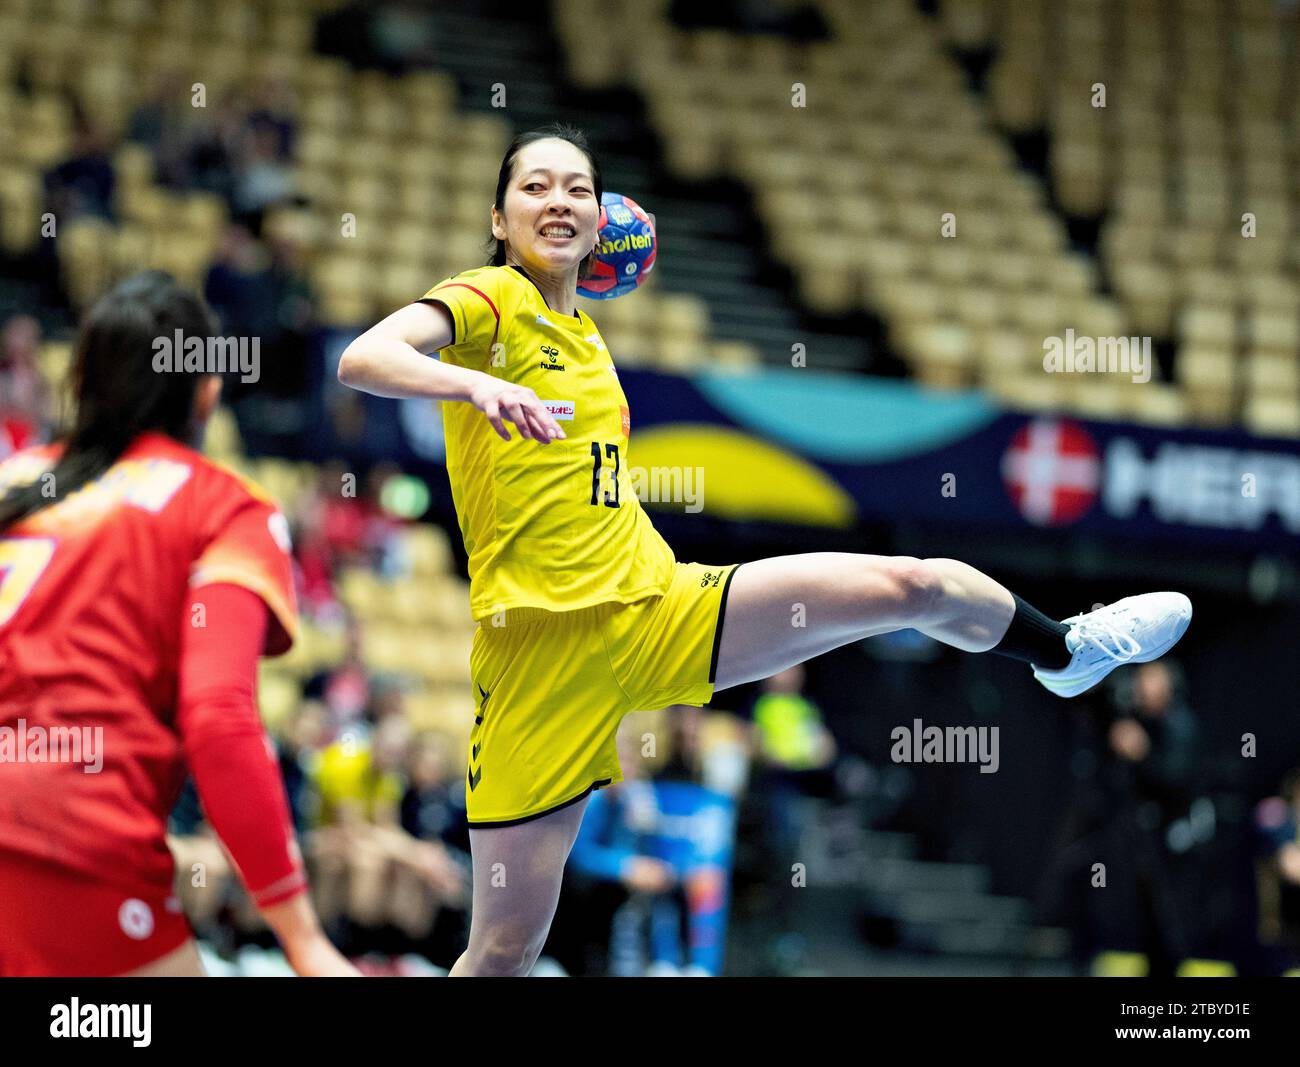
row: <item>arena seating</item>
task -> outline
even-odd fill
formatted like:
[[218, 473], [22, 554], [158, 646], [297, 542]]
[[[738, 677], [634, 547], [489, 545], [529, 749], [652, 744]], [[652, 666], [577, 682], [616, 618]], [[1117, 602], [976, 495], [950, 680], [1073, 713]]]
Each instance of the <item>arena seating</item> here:
[[[1266, 2], [1241, 4], [1227, 26], [1204, 17], [1214, 3], [1178, 5], [1171, 32], [1156, 30], [1158, 2], [1120, 5], [1125, 17], [1112, 29], [1104, 2], [1033, 3], [957, 0], [933, 19], [908, 0], [886, 0], [866, 6], [844, 0], [817, 3], [832, 32], [829, 40], [806, 43], [716, 29], [685, 31], [671, 25], [667, 2], [560, 0], [556, 26], [568, 49], [570, 76], [589, 89], [630, 81], [648, 100], [675, 170], [686, 177], [739, 176], [754, 187], [775, 254], [795, 270], [803, 300], [826, 312], [874, 310], [920, 381], [938, 386], [980, 385], [1013, 404], [1167, 424], [1245, 424], [1260, 434], [1300, 432], [1299, 289], [1290, 240], [1285, 145], [1295, 134], [1278, 115], [1294, 59], [1283, 59], [1280, 17]], [[1092, 337], [1146, 336], [1177, 341], [1177, 370], [1172, 382], [1043, 374], [1043, 341], [1068, 329]], [[1020, 165], [1009, 138], [1042, 128], [1051, 136], [1050, 188]], [[1065, 218], [1105, 217], [1101, 260], [1069, 242]], [[972, 89], [956, 53], [986, 49], [995, 56], [986, 94]], [[606, 47], [588, 48], [586, 30], [598, 13], [628, 28]], [[1113, 72], [1107, 109], [1091, 106], [1098, 72]], [[1258, 235], [1244, 239], [1241, 215], [1249, 209], [1258, 217]], [[1187, 72], [1188, 92], [1161, 78], [1172, 69]], [[1122, 63], [1100, 49], [1120, 39]], [[1163, 129], [1179, 131], [1163, 151]]]

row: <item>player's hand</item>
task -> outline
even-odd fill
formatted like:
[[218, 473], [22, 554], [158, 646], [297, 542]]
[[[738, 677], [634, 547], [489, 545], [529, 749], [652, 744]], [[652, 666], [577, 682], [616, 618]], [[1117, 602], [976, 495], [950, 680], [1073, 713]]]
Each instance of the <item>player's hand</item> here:
[[328, 939], [321, 935], [286, 947], [286, 958], [296, 973], [302, 977], [359, 977], [361, 972], [341, 954]]
[[359, 976], [360, 972], [341, 955], [324, 934], [307, 892], [303, 891], [285, 901], [259, 909], [262, 916], [277, 937], [288, 961], [296, 973], [305, 977], [334, 977]]
[[427, 842], [417, 842], [414, 854], [414, 862], [429, 884], [440, 896], [444, 903], [454, 905], [467, 901], [469, 890], [468, 881], [463, 870], [442, 846]]
[[504, 422], [509, 421], [516, 426], [522, 438], [535, 440], [542, 444], [565, 437], [563, 430], [532, 389], [499, 379], [483, 373], [471, 388], [469, 401], [483, 413], [503, 440], [512, 440]]
[[676, 876], [671, 866], [663, 861], [652, 857], [638, 856], [629, 860], [623, 874], [624, 885], [631, 891], [658, 894], [666, 892], [672, 888], [676, 881]]

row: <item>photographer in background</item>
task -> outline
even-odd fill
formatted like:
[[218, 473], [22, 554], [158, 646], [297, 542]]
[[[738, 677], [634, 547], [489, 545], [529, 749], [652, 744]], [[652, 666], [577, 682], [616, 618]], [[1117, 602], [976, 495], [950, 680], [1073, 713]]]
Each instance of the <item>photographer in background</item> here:
[[[1184, 697], [1181, 669], [1168, 661], [1138, 665], [1115, 684], [1110, 705], [1097, 705], [1077, 723], [1080, 734], [1070, 763], [1076, 779], [1075, 793], [1055, 834], [1036, 902], [1039, 921], [1069, 925], [1075, 934], [1076, 951], [1085, 958], [1106, 949], [1144, 953], [1150, 976], [1173, 975], [1192, 949], [1188, 939], [1187, 903], [1178, 897], [1174, 872], [1187, 852], [1213, 831], [1212, 817], [1206, 824], [1203, 802], [1194, 803], [1199, 767], [1199, 727]], [[1105, 886], [1096, 883], [1095, 864], [1104, 864]]]

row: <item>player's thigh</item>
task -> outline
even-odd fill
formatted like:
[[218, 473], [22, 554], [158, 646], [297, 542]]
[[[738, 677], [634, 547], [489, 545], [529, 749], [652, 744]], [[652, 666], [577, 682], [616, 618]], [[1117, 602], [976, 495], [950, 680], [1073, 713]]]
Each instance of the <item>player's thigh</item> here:
[[819, 552], [768, 558], [739, 566], [732, 581], [724, 615], [715, 684], [717, 690], [759, 679], [856, 640], [906, 627], [924, 615], [935, 594], [922, 561], [912, 558], [849, 553]]
[[540, 950], [557, 906], [565, 866], [589, 799], [585, 796], [578, 801], [544, 816], [507, 826], [469, 829], [473, 869], [473, 897], [470, 944], [471, 951], [499, 946], [532, 946]]

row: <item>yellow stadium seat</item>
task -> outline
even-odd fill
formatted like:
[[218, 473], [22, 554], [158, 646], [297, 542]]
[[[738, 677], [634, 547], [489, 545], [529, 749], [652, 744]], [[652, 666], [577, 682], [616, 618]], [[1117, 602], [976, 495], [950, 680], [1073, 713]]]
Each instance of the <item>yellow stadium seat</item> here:
[[1182, 341], [1194, 345], [1213, 345], [1229, 347], [1235, 344], [1237, 337], [1237, 325], [1235, 313], [1225, 308], [1192, 305], [1184, 308], [1179, 317], [1179, 334]]
[[733, 341], [721, 341], [712, 343], [711, 350], [713, 362], [719, 367], [731, 370], [744, 370], [759, 367], [763, 361], [761, 355], [756, 347], [748, 343]]
[[1003, 403], [1012, 408], [1030, 411], [1058, 411], [1063, 407], [1066, 391], [1062, 375], [1046, 375], [1040, 371], [1036, 373], [1016, 373], [987, 378], [984, 383], [986, 390]]
[[1293, 395], [1256, 394], [1247, 398], [1243, 411], [1243, 422], [1249, 431], [1261, 435], [1293, 438], [1300, 435], [1300, 399]]
[[1283, 350], [1260, 349], [1250, 352], [1245, 362], [1245, 380], [1248, 393], [1269, 393], [1279, 395], [1300, 395], [1300, 355], [1294, 347]]
[[1168, 427], [1178, 427], [1186, 424], [1189, 416], [1187, 399], [1183, 392], [1175, 386], [1155, 381], [1150, 381], [1133, 390], [1130, 411], [1136, 421], [1152, 425]]
[[291, 675], [283, 672], [263, 668], [259, 673], [258, 702], [263, 722], [272, 733], [281, 732], [301, 702], [302, 690], [298, 680]]
[[1187, 959], [1180, 962], [1176, 972], [1176, 977], [1193, 977], [1226, 978], [1236, 977], [1238, 971], [1233, 964], [1227, 961], [1196, 959]]
[[1244, 325], [1245, 337], [1257, 347], [1300, 350], [1300, 319], [1293, 313], [1275, 313], [1264, 311], [1256, 311], [1245, 316]]
[[1090, 969], [1093, 977], [1145, 977], [1149, 972], [1149, 960], [1144, 954], [1132, 952], [1104, 951], [1094, 957]]

